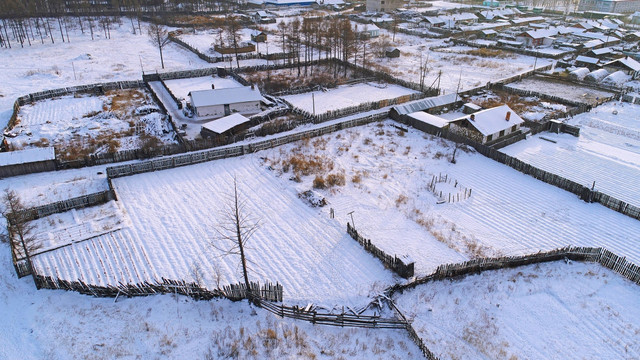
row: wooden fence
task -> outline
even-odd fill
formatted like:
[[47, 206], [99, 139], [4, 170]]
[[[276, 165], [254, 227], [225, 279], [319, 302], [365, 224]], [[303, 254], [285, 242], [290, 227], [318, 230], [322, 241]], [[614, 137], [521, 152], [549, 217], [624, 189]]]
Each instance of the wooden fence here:
[[355, 313], [348, 313], [344, 312], [337, 314], [319, 312], [309, 306], [304, 308], [273, 304], [273, 303], [264, 302], [259, 305], [264, 309], [278, 316], [296, 319], [309, 322], [313, 324], [345, 327], [366, 328], [403, 329], [407, 328], [405, 323], [399, 319], [391, 318], [384, 318], [377, 316], [362, 315]]
[[65, 212], [74, 209], [79, 209], [106, 203], [107, 202], [115, 199], [115, 194], [112, 189], [103, 191], [52, 203], [26, 209], [17, 213], [11, 213], [6, 216], [10, 224], [14, 224], [16, 220], [22, 222], [35, 220], [44, 217], [57, 213]]
[[397, 307], [392, 299], [387, 301], [392, 309], [396, 314], [397, 317], [405, 324], [405, 328], [408, 332], [409, 336], [412, 340], [418, 347], [421, 351], [424, 357], [429, 360], [439, 360], [428, 348], [423, 341], [419, 336], [412, 325], [404, 315]]
[[[74, 291], [83, 294], [98, 297], [107, 297], [116, 298], [120, 296], [132, 297], [174, 293], [188, 296], [196, 300], [209, 300], [215, 298], [227, 298], [236, 301], [250, 298], [247, 293], [245, 284], [231, 284], [219, 289], [209, 290], [195, 283], [188, 283], [182, 280], [178, 281], [163, 278], [160, 282], [152, 283], [146, 282], [138, 284], [120, 284], [116, 286], [104, 286], [90, 285], [80, 281], [68, 281], [38, 274], [34, 268], [33, 275], [37, 289], [48, 289]], [[252, 299], [258, 296], [263, 300], [281, 302], [283, 297], [283, 285], [267, 283], [261, 286], [258, 282], [250, 282]]]
[[120, 165], [107, 168], [107, 175], [109, 179], [120, 177], [189, 165], [223, 158], [240, 156], [245, 154], [279, 146], [285, 144], [303, 139], [328, 134], [343, 129], [362, 125], [387, 118], [387, 113], [382, 113], [349, 120], [320, 128], [274, 138], [245, 145], [212, 149], [204, 151], [195, 152], [131, 164]]
[[400, 276], [404, 278], [411, 278], [414, 274], [414, 262], [405, 263], [402, 258], [398, 258], [397, 256], [391, 256], [372, 244], [370, 240], [365, 238], [358, 234], [357, 230], [347, 223], [347, 230], [348, 234], [362, 246], [363, 246], [365, 250], [373, 255], [381, 261], [384, 265], [386, 267], [394, 271]]
[[453, 279], [472, 274], [477, 274], [484, 271], [502, 269], [566, 259], [578, 261], [596, 262], [616, 272], [636, 284], [640, 285], [640, 267], [623, 257], [617, 255], [604, 248], [566, 246], [562, 248], [520, 256], [510, 256], [491, 258], [482, 258], [471, 260], [461, 263], [440, 265], [433, 273], [416, 279], [406, 284], [397, 284], [387, 289], [386, 293], [390, 296], [396, 292], [414, 288], [419, 285], [436, 280]]

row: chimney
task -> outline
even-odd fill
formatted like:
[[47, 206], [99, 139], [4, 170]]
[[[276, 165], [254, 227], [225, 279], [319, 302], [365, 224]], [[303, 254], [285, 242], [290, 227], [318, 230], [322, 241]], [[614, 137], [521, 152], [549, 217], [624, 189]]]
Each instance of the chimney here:
[[215, 89], [215, 85], [213, 84], [211, 84], [211, 89]]
[[509, 121], [510, 120], [511, 112], [509, 111], [507, 111], [505, 118], [506, 121]]
[[471, 114], [470, 116], [470, 120], [473, 121], [475, 121], [475, 114]]

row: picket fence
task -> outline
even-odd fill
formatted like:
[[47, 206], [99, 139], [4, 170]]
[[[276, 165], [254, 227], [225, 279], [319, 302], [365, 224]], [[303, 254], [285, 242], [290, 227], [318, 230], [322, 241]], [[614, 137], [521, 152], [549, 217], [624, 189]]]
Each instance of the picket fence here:
[[414, 274], [414, 262], [405, 262], [406, 258], [405, 259], [390, 255], [372, 244], [370, 240], [365, 238], [358, 234], [357, 230], [348, 223], [347, 224], [347, 233], [363, 247], [366, 251], [370, 253], [380, 260], [385, 266], [404, 278], [411, 278]]
[[92, 285], [79, 281], [68, 281], [38, 274], [36, 269], [32, 270], [37, 289], [48, 289], [74, 291], [79, 293], [96, 297], [107, 297], [116, 298], [120, 296], [134, 297], [173, 293], [191, 297], [196, 300], [209, 300], [215, 298], [227, 298], [234, 301], [259, 297], [263, 300], [277, 302], [281, 302], [283, 298], [283, 285], [267, 283], [262, 285], [256, 282], [250, 282], [251, 296], [247, 293], [245, 284], [230, 284], [218, 289], [210, 290], [195, 283], [188, 283], [182, 280], [172, 280], [164, 278], [160, 281], [153, 283], [146, 282], [138, 284], [124, 284], [104, 286]]

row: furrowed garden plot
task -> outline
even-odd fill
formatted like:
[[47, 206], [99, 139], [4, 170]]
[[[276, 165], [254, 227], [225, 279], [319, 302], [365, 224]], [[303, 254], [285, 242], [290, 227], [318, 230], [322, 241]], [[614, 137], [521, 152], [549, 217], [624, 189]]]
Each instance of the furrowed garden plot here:
[[587, 186], [591, 187], [594, 181], [597, 190], [634, 205], [640, 205], [640, 195], [637, 184], [640, 174], [640, 106], [621, 102], [611, 102], [600, 106], [589, 112], [578, 115], [566, 122], [580, 127], [580, 136], [576, 137], [566, 134], [541, 133], [531, 138], [501, 149], [501, 151], [542, 169], [562, 176]]
[[11, 149], [30, 147], [55, 146], [59, 158], [69, 160], [88, 155], [143, 147], [150, 142], [168, 144], [175, 143], [174, 134], [168, 121], [162, 114], [158, 113], [158, 107], [154, 104], [146, 90], [140, 89], [108, 91], [103, 95], [80, 94], [64, 96], [23, 105], [20, 109], [16, 122], [7, 132], [8, 144]]
[[[407, 132], [396, 129], [392, 121], [351, 129], [266, 151], [264, 155], [277, 176], [288, 179], [298, 193], [314, 188], [329, 203], [322, 210], [329, 217], [331, 207], [340, 223], [354, 222], [358, 232], [390, 255], [410, 255], [415, 261], [416, 275], [431, 273], [439, 264], [486, 256], [525, 254], [570, 245], [603, 246], [635, 262], [640, 262], [640, 222], [597, 204], [585, 203], [572, 194], [537, 180], [468, 150], [464, 147], [457, 150], [455, 165], [450, 162], [455, 144], [411, 129]], [[429, 188], [433, 177], [441, 175], [453, 180], [440, 188], [436, 197]], [[465, 193], [460, 187], [471, 191], [470, 197], [458, 196]], [[445, 202], [439, 204], [441, 189]], [[449, 192], [455, 200], [449, 201]]]
[[204, 286], [214, 289], [221, 285], [241, 282], [239, 260], [234, 256], [223, 256], [219, 249], [233, 245], [222, 242], [216, 230], [221, 221], [221, 212], [228, 203], [226, 194], [232, 191], [233, 177], [237, 178], [240, 196], [247, 200], [247, 213], [261, 224], [248, 245], [249, 274], [251, 280], [278, 282], [284, 286], [285, 301], [310, 301], [331, 304], [366, 304], [366, 299], [392, 283], [393, 275], [346, 234], [346, 225], [329, 219], [304, 203], [263, 165], [256, 154], [240, 158], [223, 160], [169, 170], [113, 179], [119, 202], [133, 225], [127, 228], [39, 256], [33, 262], [40, 275], [50, 275], [69, 280], [79, 279], [87, 283], [100, 285], [126, 283], [153, 282], [162, 278], [195, 281], [194, 274], [199, 273]]
[[568, 358], [632, 359], [640, 357], [640, 345], [637, 340], [640, 329], [640, 311], [636, 305], [640, 300], [640, 288], [621, 276], [597, 264], [559, 261], [509, 269], [489, 271], [459, 279], [430, 282], [395, 296], [397, 306], [411, 322], [420, 337], [435, 355], [443, 359], [475, 359]]

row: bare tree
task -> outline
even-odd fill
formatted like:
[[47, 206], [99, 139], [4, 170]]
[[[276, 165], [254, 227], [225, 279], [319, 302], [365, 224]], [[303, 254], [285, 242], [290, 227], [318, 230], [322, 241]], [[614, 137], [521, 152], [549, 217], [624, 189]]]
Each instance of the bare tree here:
[[35, 251], [41, 248], [42, 244], [36, 241], [37, 240], [33, 233], [34, 226], [28, 222], [30, 220], [25, 212], [26, 207], [14, 190], [5, 189], [2, 199], [5, 208], [2, 214], [7, 221], [9, 231], [8, 235], [5, 239], [11, 246], [14, 250], [15, 254], [18, 259], [24, 258], [27, 262], [28, 268], [32, 269], [31, 258], [31, 254]]
[[148, 35], [152, 44], [158, 47], [161, 61], [162, 69], [164, 69], [163, 54], [163, 48], [170, 42], [167, 29], [164, 26], [152, 23], [148, 26]]
[[226, 18], [226, 29], [228, 43], [234, 48], [234, 52], [236, 59], [236, 64], [239, 69], [239, 63], [238, 54], [239, 42], [241, 26], [240, 22], [236, 16], [231, 15]]
[[[223, 247], [215, 243], [211, 243], [213, 247], [223, 252], [223, 256], [228, 255], [236, 255], [240, 256], [240, 264], [242, 268], [244, 280], [249, 300], [255, 300], [258, 295], [252, 294], [248, 275], [246, 252], [246, 244], [251, 238], [258, 228], [259, 223], [249, 215], [246, 200], [239, 199], [237, 181], [234, 176], [233, 183], [233, 194], [229, 195], [226, 205], [226, 208], [222, 210], [219, 223], [216, 230], [222, 243], [226, 243]], [[229, 249], [224, 247], [228, 245], [232, 246]]]

